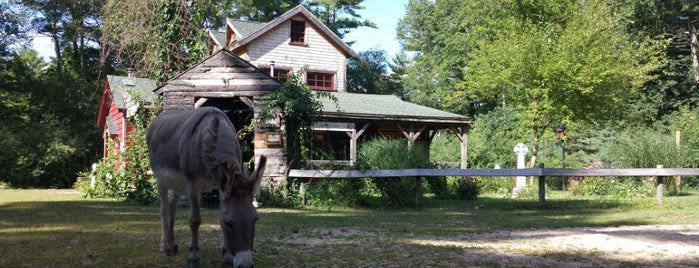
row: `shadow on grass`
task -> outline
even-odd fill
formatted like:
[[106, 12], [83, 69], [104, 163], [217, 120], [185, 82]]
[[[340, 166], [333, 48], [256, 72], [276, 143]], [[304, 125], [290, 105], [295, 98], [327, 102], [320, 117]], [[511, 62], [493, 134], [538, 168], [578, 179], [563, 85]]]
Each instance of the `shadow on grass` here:
[[[559, 263], [598, 261], [604, 266], [618, 262], [598, 257], [594, 253], [541, 252], [513, 253], [506, 250], [497, 252], [480, 248], [443, 245], [423, 245], [408, 241], [428, 238], [447, 241], [470, 235], [512, 230], [590, 226], [606, 226], [658, 224], [658, 210], [630, 206], [623, 201], [567, 200], [549, 200], [550, 208], [541, 211], [533, 200], [517, 200], [484, 197], [474, 201], [456, 201], [428, 200], [422, 208], [395, 210], [350, 209], [327, 208], [323, 209], [293, 209], [261, 208], [257, 228], [254, 259], [261, 267], [396, 266], [467, 266], [471, 265], [492, 266], [511, 261], [522, 262], [522, 266], [530, 266], [530, 260], [553, 254]], [[158, 252], [160, 225], [157, 207], [144, 207], [111, 200], [60, 200], [52, 201], [9, 202], [0, 205], [0, 252], [6, 252], [0, 260], [0, 267], [105, 267], [180, 267], [186, 264], [186, 251], [175, 257], [166, 257]], [[201, 267], [220, 266], [220, 233], [217, 209], [204, 209], [201, 236]], [[176, 239], [181, 248], [186, 248], [189, 241], [187, 208], [178, 208], [176, 223]], [[618, 231], [618, 235], [647, 238], [670, 235], [662, 231], [652, 231], [643, 233]], [[684, 211], [663, 210], [663, 217], [673, 217]], [[699, 237], [675, 236], [678, 241], [688, 239], [699, 242]], [[502, 240], [516, 238], [492, 238]]]
[[[0, 267], [161, 267], [180, 267], [186, 263], [186, 252], [171, 258], [163, 256], [159, 251], [160, 223], [158, 208], [139, 206], [111, 200], [69, 200], [65, 201], [13, 202], [0, 205], [0, 252], [6, 252], [0, 260]], [[218, 223], [217, 213], [205, 210], [203, 214], [205, 223], [202, 237], [207, 237], [207, 250], [201, 255], [210, 258], [202, 261], [202, 265], [220, 266], [220, 236], [210, 226]], [[188, 221], [186, 209], [180, 209], [177, 214], [176, 225], [176, 238], [182, 249], [186, 248], [189, 241]]]
[[[286, 209], [264, 208], [261, 212], [257, 248], [260, 254], [266, 254], [261, 260], [264, 265], [289, 267], [300, 266], [320, 267], [405, 266], [503, 266], [507, 267], [572, 266], [597, 267], [613, 266], [632, 267], [648, 265], [669, 266], [691, 266], [699, 264], [693, 257], [673, 256], [669, 258], [658, 258], [645, 254], [638, 258], [628, 258], [621, 253], [610, 257], [606, 252], [596, 250], [556, 247], [539, 248], [533, 243], [529, 249], [505, 248], [491, 248], [480, 246], [484, 243], [504, 243], [508, 245], [525, 245], [533, 240], [548, 238], [550, 234], [545, 232], [538, 233], [538, 229], [553, 230], [565, 235], [589, 232], [594, 235], [606, 235], [629, 240], [634, 239], [660, 245], [669, 243], [699, 247], [699, 236], [679, 230], [667, 230], [648, 228], [640, 230], [617, 229], [612, 227], [657, 224], [657, 214], [670, 217], [683, 211], [670, 211], [654, 207], [635, 206], [624, 200], [591, 200], [587, 199], [551, 200], [549, 208], [544, 210], [538, 208], [535, 201], [491, 198], [482, 198], [475, 201], [453, 201], [431, 200], [423, 208], [394, 210], [342, 209]], [[597, 231], [570, 227], [609, 227]]]

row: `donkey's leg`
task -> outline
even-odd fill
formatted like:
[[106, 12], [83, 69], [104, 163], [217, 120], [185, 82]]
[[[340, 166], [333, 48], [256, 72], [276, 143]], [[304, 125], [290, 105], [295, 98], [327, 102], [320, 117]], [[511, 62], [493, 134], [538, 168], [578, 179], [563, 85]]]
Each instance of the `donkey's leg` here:
[[170, 232], [172, 235], [171, 239], [173, 247], [173, 253], [176, 254], [178, 253], [178, 246], [176, 243], [174, 233], [175, 220], [176, 216], [176, 211], [180, 195], [175, 193], [175, 191], [171, 190], [170, 189], [168, 200], [169, 204], [170, 222], [169, 224]]
[[160, 251], [165, 253], [169, 256], [177, 253], [177, 247], [174, 241], [174, 231], [173, 227], [174, 221], [174, 212], [172, 208], [172, 202], [170, 202], [171, 196], [168, 190], [164, 186], [158, 185], [158, 190], [160, 198], [160, 215], [162, 227], [162, 232], [160, 244]]
[[198, 255], [199, 245], [198, 241], [199, 239], [199, 228], [201, 223], [200, 202], [201, 197], [199, 191], [196, 189], [190, 189], [189, 192], [190, 218], [191, 242], [190, 240], [189, 256], [188, 260], [191, 262], [199, 262], [199, 253]]

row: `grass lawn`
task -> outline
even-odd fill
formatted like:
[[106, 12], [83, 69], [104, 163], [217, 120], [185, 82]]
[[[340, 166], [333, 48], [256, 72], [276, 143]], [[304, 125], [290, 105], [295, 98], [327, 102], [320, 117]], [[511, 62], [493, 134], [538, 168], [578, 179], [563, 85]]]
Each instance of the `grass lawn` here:
[[[257, 267], [384, 267], [427, 266], [446, 267], [481, 266], [501, 266], [497, 259], [487, 258], [461, 247], [424, 245], [410, 241], [439, 237], [455, 237], [470, 234], [507, 230], [599, 226], [672, 224], [699, 224], [699, 196], [696, 191], [680, 197], [665, 197], [664, 206], [657, 205], [654, 198], [638, 200], [589, 199], [571, 198], [560, 192], [552, 192], [546, 209], [537, 209], [537, 200], [515, 200], [484, 196], [475, 201], [449, 201], [427, 200], [425, 206], [418, 209], [380, 210], [332, 208], [318, 209], [293, 209], [261, 208], [257, 227], [254, 259]], [[22, 190], [0, 189], [0, 267], [185, 267], [187, 254], [183, 252], [173, 258], [160, 255], [158, 244], [160, 232], [158, 208], [133, 205], [111, 199], [83, 199], [76, 190]], [[203, 209], [203, 222], [201, 228], [201, 267], [220, 267], [220, 235], [217, 209]], [[176, 238], [181, 250], [188, 248], [189, 236], [186, 208], [179, 208], [176, 223]], [[528, 251], [522, 254], [552, 254], [561, 259], [594, 258], [586, 253]], [[486, 252], [508, 258], [508, 252]], [[470, 248], [478, 250], [478, 244]]]

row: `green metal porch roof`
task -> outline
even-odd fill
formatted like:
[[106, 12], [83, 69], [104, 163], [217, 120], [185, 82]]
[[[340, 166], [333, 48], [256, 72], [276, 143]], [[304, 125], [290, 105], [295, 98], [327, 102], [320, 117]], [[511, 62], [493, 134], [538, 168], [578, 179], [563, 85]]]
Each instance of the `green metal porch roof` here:
[[400, 121], [411, 121], [427, 123], [446, 124], [469, 124], [472, 118], [465, 116], [456, 114], [420, 105], [404, 101], [393, 95], [382, 95], [335, 92], [329, 93], [337, 99], [337, 103], [329, 98], [319, 98], [323, 105], [322, 112], [322, 117], [327, 118], [338, 118], [377, 120]]

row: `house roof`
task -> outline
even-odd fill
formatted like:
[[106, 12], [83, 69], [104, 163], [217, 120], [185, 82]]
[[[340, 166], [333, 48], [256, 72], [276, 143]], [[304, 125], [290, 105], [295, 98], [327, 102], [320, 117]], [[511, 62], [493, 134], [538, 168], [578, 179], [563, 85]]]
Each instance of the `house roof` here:
[[220, 47], [223, 48], [226, 43], [226, 33], [221, 31], [215, 30], [211, 30], [213, 31], [209, 31], [209, 33], [210, 39]]
[[154, 80], [142, 78], [108, 75], [105, 87], [105, 90], [101, 98], [98, 112], [97, 123], [97, 127], [104, 127], [108, 123], [106, 119], [110, 111], [109, 102], [111, 100], [118, 110], [127, 110], [132, 109], [137, 106], [137, 103], [142, 102], [151, 103], [156, 97], [151, 91], [156, 88], [157, 82]]
[[155, 95], [151, 91], [157, 87], [157, 82], [154, 80], [143, 78], [129, 77], [108, 75], [107, 78], [111, 92], [113, 101], [114, 101], [118, 109], [126, 109], [135, 104], [135, 103], [131, 101], [134, 98], [140, 101], [151, 103], [155, 99]]
[[239, 39], [244, 38], [252, 34], [266, 25], [268, 23], [264, 22], [250, 21], [235, 19], [231, 19], [227, 19], [227, 23], [233, 27], [231, 27], [235, 32]]
[[[239, 37], [236, 41], [231, 44], [231, 50], [244, 46], [278, 26], [296, 16], [302, 16], [309, 23], [317, 29], [324, 36], [347, 57], [359, 57], [348, 45], [323, 23], [318, 19], [307, 9], [302, 5], [298, 5], [280, 16], [269, 22], [265, 23], [232, 19], [227, 20], [228, 25], [234, 30]], [[223, 40], [215, 40], [220, 44], [225, 44], [225, 35]], [[220, 37], [211, 35], [214, 39]]]
[[218, 51], [192, 67], [153, 90], [155, 94], [159, 95], [171, 91], [175, 92], [178, 91], [205, 97], [205, 95], [236, 96], [258, 96], [273, 92], [281, 87], [281, 83], [245, 60], [224, 49]]
[[329, 93], [338, 101], [336, 102], [329, 98], [319, 98], [323, 106], [321, 116], [324, 118], [343, 119], [395, 121], [408, 122], [416, 122], [438, 124], [459, 125], [468, 124], [472, 121], [470, 117], [460, 115], [404, 101], [393, 95], [385, 95], [365, 94], [338, 92]]
[[113, 118], [108, 116], [107, 118], [106, 116], [106, 125], [108, 133], [110, 136], [114, 136], [118, 135], [118, 130], [116, 124], [116, 120]]

